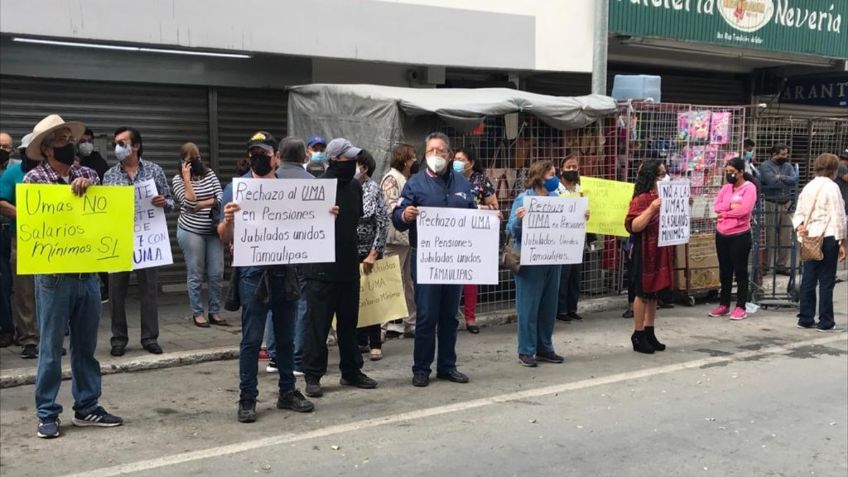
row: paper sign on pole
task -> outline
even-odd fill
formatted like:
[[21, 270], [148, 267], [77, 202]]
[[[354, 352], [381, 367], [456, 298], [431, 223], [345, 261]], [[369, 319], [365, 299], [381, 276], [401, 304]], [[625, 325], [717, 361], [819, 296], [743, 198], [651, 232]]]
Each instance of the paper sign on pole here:
[[173, 263], [170, 241], [164, 209], [152, 205], [152, 198], [159, 195], [153, 179], [149, 179], [135, 184], [135, 218], [134, 222], [135, 234], [133, 261], [133, 269], [135, 270], [171, 264]]
[[586, 198], [575, 198], [532, 196], [525, 196], [523, 204], [527, 211], [522, 221], [521, 256], [520, 265], [553, 265], [582, 263], [583, 249], [585, 241], [586, 227], [585, 213], [589, 204]]
[[335, 261], [335, 218], [330, 211], [336, 200], [336, 179], [272, 179], [234, 178], [233, 183], [233, 201], [239, 204], [242, 210], [235, 214], [234, 235], [234, 266], [259, 266], [281, 264], [326, 263]]
[[497, 211], [470, 209], [419, 207], [419, 215], [417, 219], [417, 284], [498, 284], [498, 253], [500, 222]]
[[657, 189], [661, 202], [659, 221], [660, 221], [658, 246], [662, 247], [689, 243], [690, 233], [690, 185], [688, 180], [657, 182]]
[[[360, 264], [360, 296], [359, 305], [358, 328], [381, 324], [385, 322], [407, 317], [408, 315], [403, 285], [399, 258], [396, 254], [376, 261], [370, 274], [365, 274]], [[335, 317], [332, 324], [334, 330], [336, 327]]]
[[130, 271], [133, 266], [133, 213], [134, 207], [133, 188], [122, 186], [90, 186], [82, 197], [74, 195], [70, 185], [16, 184], [17, 208], [17, 232], [18, 274], [49, 274], [111, 272]]
[[590, 233], [623, 237], [628, 237], [629, 234], [624, 226], [625, 219], [633, 194], [634, 184], [590, 177], [581, 177], [580, 182], [581, 192], [589, 201], [590, 217], [585, 230]]

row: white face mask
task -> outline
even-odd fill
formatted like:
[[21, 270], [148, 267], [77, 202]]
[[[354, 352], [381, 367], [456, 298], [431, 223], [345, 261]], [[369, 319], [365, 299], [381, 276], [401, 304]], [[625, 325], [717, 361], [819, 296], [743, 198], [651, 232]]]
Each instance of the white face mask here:
[[94, 145], [91, 143], [81, 143], [78, 147], [80, 155], [84, 157], [86, 157], [90, 156], [94, 149]]
[[125, 159], [130, 155], [132, 151], [129, 145], [125, 145], [123, 146], [116, 144], [115, 149], [115, 155], [119, 161], [123, 161]]
[[447, 162], [445, 158], [438, 156], [426, 156], [426, 162], [429, 169], [433, 172], [439, 174], [445, 170]]
[[670, 175], [666, 174], [663, 178], [658, 181], [661, 182], [667, 182], [671, 181], [671, 179]]

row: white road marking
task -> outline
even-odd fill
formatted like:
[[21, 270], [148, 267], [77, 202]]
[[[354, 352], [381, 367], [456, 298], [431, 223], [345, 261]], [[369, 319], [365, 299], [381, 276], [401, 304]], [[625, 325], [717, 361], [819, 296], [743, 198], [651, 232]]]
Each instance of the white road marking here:
[[344, 424], [330, 426], [307, 432], [282, 434], [275, 436], [195, 451], [183, 453], [92, 470], [65, 476], [69, 477], [111, 477], [182, 464], [203, 459], [214, 458], [241, 453], [248, 451], [362, 430], [384, 425], [465, 411], [495, 404], [522, 400], [648, 377], [701, 367], [707, 365], [743, 360], [748, 358], [785, 353], [794, 349], [817, 345], [822, 345], [845, 340], [846, 336], [842, 334], [826, 337], [724, 356], [706, 358], [647, 369], [617, 374], [489, 397], [382, 417], [367, 419]]

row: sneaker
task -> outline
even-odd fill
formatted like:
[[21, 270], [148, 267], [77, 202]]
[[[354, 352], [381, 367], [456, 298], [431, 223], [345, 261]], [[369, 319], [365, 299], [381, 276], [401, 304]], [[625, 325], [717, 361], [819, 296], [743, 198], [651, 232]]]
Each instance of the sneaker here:
[[558, 364], [565, 362], [565, 357], [559, 355], [554, 352], [537, 352], [536, 357], [537, 361], [541, 361], [546, 362]]
[[269, 360], [270, 356], [266, 348], [265, 349], [264, 347], [260, 349], [258, 359], [261, 360]]
[[708, 316], [713, 317], [719, 317], [726, 316], [730, 313], [729, 306], [719, 305], [712, 309], [708, 314]]
[[359, 371], [359, 373], [355, 375], [348, 378], [342, 376], [340, 379], [340, 383], [341, 385], [357, 387], [363, 389], [375, 389], [378, 385], [377, 381], [374, 380], [363, 373]]
[[730, 319], [733, 320], [742, 320], [748, 317], [747, 313], [745, 309], [741, 307], [736, 307], [732, 313], [731, 312]]
[[526, 367], [537, 367], [537, 360], [532, 355], [520, 354], [519, 353], [518, 358], [520, 364]]
[[86, 414], [75, 412], [73, 421], [73, 425], [79, 427], [116, 427], [123, 424], [123, 419], [117, 416], [111, 415], [102, 407], [99, 406], [91, 412]]
[[376, 349], [371, 349], [369, 353], [369, 359], [372, 361], [378, 361], [382, 359], [383, 357], [382, 350], [380, 349], [374, 348]]
[[812, 329], [816, 328], [816, 323], [812, 322], [808, 324], [797, 322], [795, 326], [800, 329]]
[[269, 359], [268, 363], [266, 367], [266, 372], [269, 373], [277, 373], [278, 371], [277, 365], [275, 359]]
[[37, 436], [40, 438], [55, 438], [60, 436], [60, 420], [57, 418], [53, 420], [40, 421], [37, 427]]
[[38, 349], [36, 345], [32, 344], [24, 345], [20, 356], [23, 359], [34, 359], [38, 357]]
[[256, 418], [256, 403], [255, 399], [244, 398], [239, 400], [237, 418], [239, 422], [244, 423], [250, 423], [255, 422]]
[[284, 393], [280, 395], [276, 405], [278, 409], [288, 409], [297, 412], [302, 412], [304, 413], [313, 411], [314, 407], [314, 404], [303, 396], [297, 389]]
[[306, 385], [305, 388], [305, 392], [306, 396], [315, 398], [323, 396], [323, 392], [320, 385], [320, 378], [318, 377], [306, 375], [305, 378]]
[[633, 318], [634, 314], [632, 309], [628, 309], [622, 314], [622, 318], [629, 319], [629, 318]]
[[303, 377], [304, 375], [304, 373], [300, 370], [299, 369], [295, 369], [293, 372], [293, 375], [296, 377]]
[[834, 325], [829, 328], [825, 329], [821, 328], [816, 328], [818, 332], [827, 333], [840, 333], [844, 331], [843, 329], [839, 328], [838, 328]]
[[11, 346], [14, 342], [14, 337], [12, 334], [8, 334], [4, 333], [5, 334], [0, 334], [0, 348], [3, 348]]

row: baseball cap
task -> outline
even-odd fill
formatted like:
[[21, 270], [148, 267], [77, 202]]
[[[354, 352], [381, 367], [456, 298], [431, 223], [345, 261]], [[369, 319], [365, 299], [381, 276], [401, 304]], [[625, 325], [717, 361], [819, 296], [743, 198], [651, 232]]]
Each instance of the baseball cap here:
[[22, 149], [26, 149], [29, 145], [34, 135], [33, 133], [27, 133], [21, 140], [21, 142], [17, 149], [19, 151]]
[[312, 147], [318, 144], [320, 144], [326, 146], [327, 144], [326, 140], [321, 136], [316, 136], [318, 135], [310, 137], [307, 143], [307, 147]]
[[353, 146], [351, 142], [343, 138], [337, 138], [330, 141], [327, 145], [325, 153], [328, 158], [338, 157], [342, 156], [348, 159], [354, 159], [363, 149]]
[[247, 148], [248, 150], [254, 147], [260, 147], [266, 151], [275, 152], [279, 149], [279, 144], [275, 138], [269, 133], [265, 131], [256, 131], [250, 138], [247, 144]]

